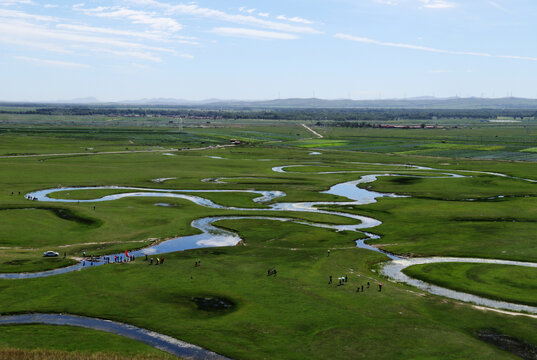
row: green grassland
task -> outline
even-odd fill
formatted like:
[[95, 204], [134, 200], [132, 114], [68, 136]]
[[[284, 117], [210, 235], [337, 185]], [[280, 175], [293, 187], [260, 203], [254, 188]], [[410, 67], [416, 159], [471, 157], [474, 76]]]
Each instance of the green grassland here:
[[524, 124], [515, 126], [511, 125], [496, 126], [484, 125], [460, 126], [454, 127], [448, 126], [441, 128], [427, 129], [351, 128], [311, 127], [325, 136], [325, 139], [312, 139], [292, 141], [286, 144], [312, 149], [334, 149], [358, 151], [440, 157], [454, 157], [461, 158], [536, 161], [537, 157], [532, 149], [537, 142], [537, 128], [533, 125]]
[[[164, 189], [227, 190], [283, 190], [287, 195], [273, 202], [324, 201], [348, 201], [341, 197], [319, 193], [338, 183], [354, 180], [365, 174], [402, 173], [406, 176], [380, 177], [376, 182], [361, 185], [378, 191], [410, 195], [406, 198], [383, 198], [370, 205], [323, 206], [327, 209], [374, 217], [383, 224], [367, 230], [383, 236], [372, 243], [399, 254], [497, 258], [537, 261], [537, 246], [533, 238], [537, 230], [536, 184], [521, 180], [456, 170], [501, 172], [512, 176], [537, 179], [537, 168], [533, 163], [414, 156], [403, 152], [394, 154], [348, 151], [345, 146], [327, 146], [322, 155], [310, 156], [312, 136], [300, 125], [276, 127], [248, 126], [227, 129], [201, 128], [184, 130], [188, 139], [178, 132], [167, 138], [161, 129], [135, 135], [156, 145], [177, 148], [229, 143], [229, 138], [248, 139], [251, 145], [194, 151], [179, 151], [168, 157], [156, 152], [0, 159], [0, 272], [38, 271], [66, 265], [83, 252], [104, 254], [140, 248], [161, 239], [198, 233], [189, 224], [200, 217], [226, 215], [291, 217], [302, 220], [335, 224], [351, 224], [351, 219], [327, 214], [263, 211], [248, 212], [202, 207], [182, 198], [142, 197], [95, 203], [49, 203], [26, 200], [23, 195], [31, 191], [66, 186], [114, 185]], [[488, 328], [536, 345], [535, 319], [481, 311], [472, 306], [426, 294], [408, 286], [390, 283], [374, 270], [388, 257], [356, 248], [354, 241], [364, 235], [271, 220], [246, 219], [218, 221], [215, 225], [238, 232], [245, 241], [241, 246], [202, 249], [166, 254], [164, 265], [151, 266], [140, 258], [130, 264], [114, 264], [46, 278], [19, 280], [0, 280], [0, 314], [37, 312], [70, 313], [119, 321], [154, 330], [237, 359], [371, 358], [454, 359], [515, 359], [513, 355], [479, 340], [477, 333]], [[121, 352], [127, 346], [133, 355], [156, 356], [155, 350], [120, 339], [102, 340], [103, 334], [68, 327], [6, 326], [0, 330], [0, 348], [32, 348], [86, 352]], [[409, 268], [417, 273], [426, 273], [430, 280], [463, 290], [492, 288], [496, 280], [503, 285], [483, 296], [528, 303], [535, 301], [535, 289], [517, 292], [523, 280], [535, 276], [530, 270], [474, 265], [475, 269], [458, 264], [448, 271], [438, 264], [425, 271]], [[107, 131], [97, 132], [94, 139], [84, 140], [83, 131], [69, 135], [49, 129], [45, 134], [29, 133], [0, 134], [10, 141], [0, 144], [0, 153], [67, 153], [91, 143], [110, 149], [126, 147], [132, 132], [112, 139]], [[194, 193], [226, 206], [264, 208], [252, 202], [255, 193]], [[437, 176], [444, 171], [419, 171], [408, 167], [361, 164], [357, 162], [430, 166], [469, 176], [464, 178], [419, 178], [415, 175]], [[51, 197], [85, 200], [112, 194], [117, 190], [73, 190], [56, 192]], [[194, 297], [215, 297], [230, 300], [232, 309], [208, 311], [197, 306]], [[335, 130], [324, 143], [360, 142], [360, 129]], [[41, 255], [46, 249], [66, 253], [66, 259], [43, 259]], [[346, 285], [328, 284], [329, 275], [350, 277]], [[279, 174], [270, 168], [285, 165], [304, 165]], [[418, 130], [407, 134], [408, 141], [426, 141]], [[373, 287], [357, 294], [356, 287], [370, 281]], [[223, 183], [203, 182], [203, 178], [230, 178]], [[483, 152], [494, 153], [499, 145], [491, 142]], [[316, 174], [320, 171], [358, 171], [354, 173]], [[67, 345], [59, 339], [72, 333], [73, 341]], [[278, 276], [267, 276], [268, 268], [277, 268]], [[376, 291], [376, 281], [384, 282], [383, 292]], [[453, 146], [428, 147], [450, 152]], [[175, 177], [161, 184], [151, 179]], [[520, 281], [506, 281], [514, 273]], [[161, 201], [174, 206], [154, 206]], [[403, 141], [393, 132], [393, 141]], [[201, 258], [202, 267], [193, 266]], [[357, 136], [351, 142], [344, 136]]]
[[[30, 357], [32, 354], [26, 354], [27, 358], [34, 359], [46, 359], [46, 355], [47, 351], [51, 351], [50, 358], [61, 359], [68, 355], [70, 352], [75, 360], [77, 355], [81, 358], [88, 357], [95, 352], [95, 343], [101, 343], [103, 348], [109, 349], [106, 354], [100, 354], [101, 358], [112, 358], [116, 357], [135, 358], [140, 354], [144, 354], [153, 358], [166, 359], [177, 359], [164, 352], [160, 351], [141, 343], [115, 335], [87, 329], [72, 327], [37, 325], [29, 325], [11, 326], [7, 325], [1, 327], [2, 331], [0, 334], [0, 358], [3, 358], [5, 349], [37, 349], [46, 350], [45, 354], [40, 354], [40, 356]], [[34, 334], [32, 341], [28, 341], [28, 334]], [[68, 351], [68, 354], [56, 353], [57, 350]], [[15, 355], [12, 359], [16, 359]]]
[[512, 302], [537, 306], [537, 288], [536, 284], [537, 276], [537, 269], [503, 265], [487, 264], [452, 263], [444, 263], [442, 264], [436, 264], [418, 265], [410, 267], [404, 270], [406, 274], [419, 279], [453, 289], [468, 292], [489, 298], [505, 300]]

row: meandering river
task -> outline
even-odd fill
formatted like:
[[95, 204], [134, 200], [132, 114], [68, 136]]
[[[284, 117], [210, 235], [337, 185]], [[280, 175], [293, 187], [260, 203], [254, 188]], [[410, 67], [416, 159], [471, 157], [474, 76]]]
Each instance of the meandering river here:
[[[459, 173], [482, 174], [511, 178], [531, 182], [536, 180], [513, 177], [498, 173], [463, 170], [447, 170], [408, 165], [371, 163], [367, 165], [402, 167], [412, 169], [413, 175], [406, 174], [401, 169], [371, 175], [371, 171], [335, 171], [315, 172], [315, 174], [355, 173], [368, 172], [357, 180], [336, 184], [324, 193], [346, 197], [348, 201], [326, 202], [271, 202], [286, 195], [283, 191], [231, 190], [185, 190], [114, 186], [70, 187], [41, 190], [27, 194], [27, 198], [41, 201], [63, 203], [85, 203], [111, 201], [129, 197], [156, 197], [174, 199], [184, 199], [208, 208], [239, 211], [250, 215], [211, 216], [193, 220], [191, 226], [200, 230], [201, 234], [177, 237], [131, 253], [137, 257], [145, 255], [149, 256], [202, 247], [223, 246], [233, 246], [241, 240], [238, 234], [215, 227], [213, 223], [222, 220], [255, 219], [264, 219], [281, 222], [286, 221], [341, 231], [346, 230], [359, 232], [367, 236], [356, 241], [358, 248], [381, 252], [390, 258], [381, 269], [381, 273], [393, 281], [405, 283], [419, 288], [429, 293], [492, 308], [526, 312], [537, 314], [537, 307], [493, 300], [437, 286], [410, 277], [401, 272], [407, 267], [420, 264], [453, 262], [510, 265], [530, 267], [537, 267], [537, 263], [488, 259], [447, 257], [403, 258], [380, 250], [367, 244], [367, 240], [379, 237], [363, 230], [372, 228], [382, 223], [378, 220], [370, 217], [335, 211], [321, 210], [317, 206], [334, 205], [346, 206], [371, 204], [381, 197], [399, 198], [403, 195], [380, 193], [358, 187], [358, 185], [376, 181], [379, 176], [405, 176], [447, 178], [458, 178], [466, 176]], [[216, 359], [226, 359], [219, 355], [169, 337], [125, 324], [104, 320], [67, 315], [49, 314], [30, 314], [26, 315], [0, 316], [0, 324], [29, 323], [81, 326], [109, 332], [132, 338], [176, 355], [186, 357]], [[203, 193], [250, 193], [260, 195], [252, 201], [261, 204], [266, 204], [265, 208], [241, 208], [221, 205], [199, 195]], [[337, 225], [304, 221], [289, 217], [276, 217], [257, 214], [271, 212], [301, 212], [333, 215], [353, 219], [353, 225]], [[94, 262], [83, 261], [73, 266], [35, 273], [22, 273], [0, 274], [0, 279], [20, 279], [35, 278], [56, 275], [101, 265], [105, 263], [104, 256]], [[85, 200], [50, 198], [49, 195], [56, 192], [78, 190], [122, 190], [126, 192]], [[289, 169], [308, 165], [287, 165], [272, 168], [277, 173], [291, 172]], [[204, 181], [222, 183], [233, 178], [204, 179]], [[159, 178], [155, 182], [163, 182], [174, 178]], [[428, 171], [423, 175], [415, 175], [415, 171]], [[163, 206], [170, 205], [162, 201], [154, 205]], [[121, 256], [125, 254], [111, 254], [107, 257]]]

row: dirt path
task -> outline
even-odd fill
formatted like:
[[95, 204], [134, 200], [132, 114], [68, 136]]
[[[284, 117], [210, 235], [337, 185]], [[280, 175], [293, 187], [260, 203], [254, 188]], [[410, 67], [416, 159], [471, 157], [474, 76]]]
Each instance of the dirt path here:
[[303, 127], [312, 133], [319, 138], [323, 138], [323, 135], [320, 134], [309, 127], [305, 124], [301, 124]]
[[126, 150], [120, 151], [98, 152], [91, 152], [69, 153], [40, 154], [20, 155], [10, 155], [0, 156], [0, 159], [7, 158], [16, 158], [39, 157], [66, 156], [87, 155], [85, 156], [94, 155], [119, 154], [147, 153], [150, 152], [163, 152], [190, 151], [205, 150], [212, 149], [216, 149], [235, 146], [232, 143], [227, 145], [219, 145], [211, 146], [196, 148], [190, 148], [176, 149], [172, 148], [168, 149], [159, 149], [155, 150], [151, 149], [147, 150]]

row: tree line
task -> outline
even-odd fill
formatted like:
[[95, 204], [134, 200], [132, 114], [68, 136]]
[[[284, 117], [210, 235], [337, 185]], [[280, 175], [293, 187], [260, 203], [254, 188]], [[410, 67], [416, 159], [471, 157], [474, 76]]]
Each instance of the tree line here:
[[132, 117], [173, 117], [211, 119], [256, 119], [279, 120], [318, 121], [383, 121], [406, 120], [457, 119], [463, 118], [468, 119], [495, 119], [499, 117], [506, 117], [518, 119], [533, 118], [537, 117], [537, 110], [513, 109], [498, 110], [494, 109], [470, 109], [466, 110], [454, 109], [297, 109], [268, 109], [264, 110], [236, 109], [199, 109], [176, 107], [172, 108], [138, 107], [140, 108], [67, 106], [45, 106], [34, 108], [16, 108], [10, 109], [6, 107], [0, 108], [0, 113], [36, 115], [97, 116]]

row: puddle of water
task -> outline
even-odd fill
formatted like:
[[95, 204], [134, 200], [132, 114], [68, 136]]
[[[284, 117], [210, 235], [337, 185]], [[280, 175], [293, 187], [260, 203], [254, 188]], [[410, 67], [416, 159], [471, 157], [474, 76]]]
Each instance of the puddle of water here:
[[175, 177], [169, 177], [165, 178], [161, 178], [153, 179], [150, 181], [157, 183], [161, 183], [168, 180], [178, 179]]

